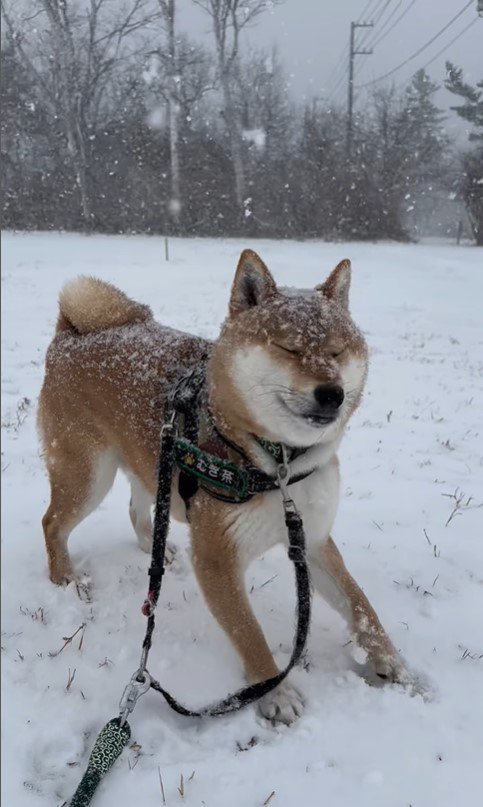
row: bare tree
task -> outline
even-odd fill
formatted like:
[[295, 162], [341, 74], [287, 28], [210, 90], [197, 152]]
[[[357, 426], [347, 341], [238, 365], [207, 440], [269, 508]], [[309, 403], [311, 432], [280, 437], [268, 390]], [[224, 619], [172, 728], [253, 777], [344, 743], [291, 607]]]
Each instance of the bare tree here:
[[161, 73], [158, 77], [157, 88], [167, 103], [168, 119], [170, 163], [171, 197], [169, 203], [169, 211], [174, 227], [179, 229], [182, 207], [182, 200], [180, 174], [180, 118], [183, 111], [185, 118], [189, 116], [189, 109], [214, 85], [209, 80], [205, 53], [201, 48], [191, 45], [185, 38], [175, 35], [176, 0], [157, 0], [159, 6], [165, 32], [165, 44], [150, 53], [158, 57], [161, 67]]
[[260, 151], [265, 153], [264, 161], [267, 162], [278, 157], [280, 151], [291, 137], [283, 137], [281, 133], [290, 134], [293, 128], [294, 112], [286, 88], [286, 80], [276, 48], [271, 51], [253, 51], [244, 59], [238, 78], [240, 98], [243, 104], [244, 125], [250, 131], [244, 133], [244, 140], [252, 143], [251, 151]]
[[245, 165], [243, 157], [242, 112], [235, 99], [234, 90], [238, 66], [240, 34], [243, 29], [268, 8], [273, 7], [275, 1], [261, 0], [193, 0], [204, 12], [210, 16], [215, 43], [219, 80], [224, 102], [224, 119], [228, 136], [235, 179], [235, 197], [239, 210], [243, 212], [246, 193]]
[[177, 58], [178, 74], [176, 84], [176, 99], [179, 106], [180, 134], [183, 129], [190, 129], [201, 102], [205, 95], [214, 90], [217, 86], [212, 55], [202, 47], [193, 43], [185, 37], [181, 36], [177, 43]]
[[178, 139], [181, 139], [183, 129], [190, 129], [194, 117], [201, 101], [205, 95], [216, 88], [216, 79], [214, 74], [213, 59], [212, 55], [201, 46], [193, 43], [185, 36], [176, 37], [176, 54], [177, 70], [173, 82], [170, 70], [171, 61], [167, 52], [162, 48], [157, 48], [147, 56], [155, 56], [159, 63], [160, 71], [157, 70], [158, 64], [153, 65], [154, 71], [148, 72], [149, 82], [155, 94], [160, 94], [168, 106], [171, 96], [178, 107]]
[[[148, 26], [160, 14], [153, 12], [149, 0], [132, 0], [122, 4], [108, 0], [90, 0], [83, 4], [68, 0], [38, 0], [28, 5], [28, 12], [20, 18], [13, 13], [14, 4], [2, 1], [2, 11], [10, 41], [41, 92], [43, 102], [60, 125], [64, 135], [69, 157], [79, 194], [83, 220], [86, 226], [91, 226], [93, 218], [91, 194], [88, 178], [88, 147], [90, 134], [111, 74], [126, 57], [125, 40], [135, 32]], [[25, 34], [27, 29], [35, 41], [35, 53]]]
[[177, 86], [178, 76], [177, 53], [175, 30], [175, 17], [176, 5], [175, 0], [158, 0], [166, 34], [166, 47], [163, 54], [163, 59], [166, 76], [166, 91], [168, 107], [169, 140], [170, 148], [171, 196], [169, 207], [171, 216], [175, 227], [179, 226], [181, 210], [180, 175], [179, 144], [179, 105], [177, 99]]

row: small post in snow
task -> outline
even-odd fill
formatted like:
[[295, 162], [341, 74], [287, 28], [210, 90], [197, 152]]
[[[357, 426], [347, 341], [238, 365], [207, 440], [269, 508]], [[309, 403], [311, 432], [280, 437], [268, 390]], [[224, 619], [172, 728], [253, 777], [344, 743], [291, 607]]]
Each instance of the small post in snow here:
[[457, 236], [456, 241], [457, 245], [460, 245], [460, 243], [462, 235], [463, 227], [463, 223], [461, 219], [460, 219], [458, 223]]
[[169, 261], [169, 251], [168, 238], [166, 235], [164, 239], [165, 249], [165, 260], [168, 261]]

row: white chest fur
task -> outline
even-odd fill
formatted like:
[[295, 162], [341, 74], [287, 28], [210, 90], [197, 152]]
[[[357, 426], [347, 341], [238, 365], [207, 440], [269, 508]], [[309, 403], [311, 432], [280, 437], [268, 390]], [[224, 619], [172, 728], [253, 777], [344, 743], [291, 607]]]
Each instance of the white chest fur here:
[[[242, 569], [246, 569], [250, 562], [277, 543], [288, 542], [281, 495], [277, 490], [256, 497], [249, 503], [230, 508], [229, 517], [230, 526], [229, 533], [230, 537], [236, 544]], [[289, 491], [303, 519], [306, 540], [308, 548], [327, 539], [337, 512], [339, 493], [339, 477], [337, 463], [333, 461], [315, 471], [302, 481], [290, 486]]]

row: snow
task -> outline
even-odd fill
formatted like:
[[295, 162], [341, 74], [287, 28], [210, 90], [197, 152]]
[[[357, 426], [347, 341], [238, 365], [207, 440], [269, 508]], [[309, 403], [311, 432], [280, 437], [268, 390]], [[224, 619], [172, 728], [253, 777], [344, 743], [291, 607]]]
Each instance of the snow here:
[[248, 142], [253, 144], [259, 149], [263, 149], [265, 145], [266, 139], [266, 132], [261, 129], [258, 128], [254, 129], [247, 129], [243, 130], [243, 139]]
[[[176, 716], [156, 692], [144, 695], [131, 719], [134, 746], [124, 752], [94, 798], [96, 807], [161, 805], [158, 765], [168, 806], [315, 807], [411, 807], [475, 805], [480, 799], [483, 710], [483, 549], [482, 540], [483, 426], [481, 301], [483, 297], [482, 250], [437, 243], [420, 245], [299, 243], [261, 241], [253, 244], [282, 285], [315, 286], [345, 256], [353, 262], [352, 310], [371, 347], [371, 368], [364, 402], [354, 418], [341, 452], [343, 493], [334, 535], [348, 564], [409, 664], [429, 676], [437, 693], [429, 703], [394, 686], [372, 688], [356, 674], [345, 626], [322, 602], [316, 599], [306, 664], [290, 676], [307, 701], [304, 716], [292, 727], [276, 730], [260, 721], [253, 707], [225, 718], [198, 721]], [[49, 583], [40, 522], [48, 500], [48, 487], [35, 430], [35, 408], [41, 382], [43, 357], [54, 328], [58, 292], [63, 282], [81, 272], [113, 281], [138, 301], [148, 303], [163, 323], [214, 338], [225, 313], [230, 285], [239, 253], [248, 244], [232, 240], [170, 240], [170, 263], [165, 263], [163, 238], [4, 233], [3, 240], [2, 423], [3, 677], [3, 803], [18, 806], [62, 804], [75, 791], [97, 732], [117, 711], [118, 699], [137, 665], [144, 623], [140, 608], [146, 592], [148, 557], [140, 552], [128, 518], [128, 484], [120, 477], [105, 503], [76, 530], [70, 541], [75, 564], [93, 576], [93, 602], [81, 603], [72, 587], [62, 590]], [[181, 549], [164, 582], [150, 669], [182, 701], [195, 707], [219, 698], [243, 683], [239, 661], [205, 606], [190, 567], [185, 527], [173, 525], [171, 537]], [[292, 638], [294, 598], [291, 568], [282, 551], [276, 549], [254, 564], [246, 577], [251, 600], [280, 664], [287, 662]], [[183, 774], [184, 797], [177, 791]], [[58, 652], [81, 625], [86, 625]]]

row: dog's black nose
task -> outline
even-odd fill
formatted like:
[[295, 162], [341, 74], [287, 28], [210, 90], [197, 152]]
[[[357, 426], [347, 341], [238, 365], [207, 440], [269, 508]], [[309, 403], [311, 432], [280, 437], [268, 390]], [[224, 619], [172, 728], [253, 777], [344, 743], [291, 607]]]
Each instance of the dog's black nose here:
[[344, 398], [344, 391], [341, 386], [335, 385], [320, 385], [314, 389], [314, 396], [319, 406], [324, 413], [328, 415], [335, 415], [337, 411], [343, 402]]

